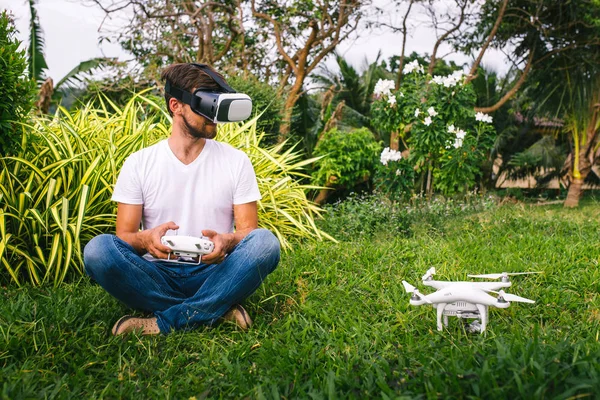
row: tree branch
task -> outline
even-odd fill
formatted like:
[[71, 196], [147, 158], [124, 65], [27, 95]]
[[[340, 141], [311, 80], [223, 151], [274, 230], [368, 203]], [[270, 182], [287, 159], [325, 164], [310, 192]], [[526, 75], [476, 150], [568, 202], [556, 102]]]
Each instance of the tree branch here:
[[499, 11], [499, 13], [495, 23], [491, 31], [483, 45], [476, 60], [472, 66], [469, 74], [466, 79], [466, 83], [470, 82], [475, 76], [480, 63], [485, 53], [491, 42], [495, 36], [500, 25], [504, 17], [507, 6], [509, 0], [504, 0]]
[[530, 52], [526, 65], [519, 79], [511, 89], [495, 104], [491, 106], [487, 107], [476, 107], [475, 110], [476, 112], [491, 113], [496, 111], [510, 99], [518, 91], [525, 81], [528, 74], [533, 64], [533, 59], [535, 51], [535, 46]]

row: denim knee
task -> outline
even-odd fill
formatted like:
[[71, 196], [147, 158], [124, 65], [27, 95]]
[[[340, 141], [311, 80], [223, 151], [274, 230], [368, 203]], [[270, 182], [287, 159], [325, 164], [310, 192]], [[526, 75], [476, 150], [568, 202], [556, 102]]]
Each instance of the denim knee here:
[[109, 266], [106, 262], [107, 253], [114, 247], [114, 235], [106, 234], [102, 234], [91, 239], [84, 248], [84, 268], [87, 275], [94, 278], [95, 274], [99, 269], [108, 267]]
[[249, 233], [256, 255], [266, 263], [267, 263], [271, 272], [275, 269], [280, 259], [280, 243], [276, 236], [270, 231], [266, 229], [256, 229]]

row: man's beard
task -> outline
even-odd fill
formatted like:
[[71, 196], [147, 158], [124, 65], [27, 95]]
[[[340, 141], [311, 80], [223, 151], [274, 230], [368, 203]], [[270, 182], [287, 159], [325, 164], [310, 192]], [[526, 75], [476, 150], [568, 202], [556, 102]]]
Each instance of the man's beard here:
[[[216, 128], [212, 132], [206, 129], [199, 129], [190, 124], [184, 115], [182, 115], [183, 122], [185, 127], [184, 131], [189, 135], [194, 138], [199, 139], [213, 139], [216, 135]], [[201, 128], [206, 128], [206, 123], [205, 120], [202, 124]]]

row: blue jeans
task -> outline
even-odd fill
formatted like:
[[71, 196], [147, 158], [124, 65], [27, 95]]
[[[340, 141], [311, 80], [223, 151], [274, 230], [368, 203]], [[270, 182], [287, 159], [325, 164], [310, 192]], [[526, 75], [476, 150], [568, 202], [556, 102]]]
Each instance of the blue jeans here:
[[86, 273], [112, 295], [129, 307], [155, 313], [161, 333], [167, 333], [172, 330], [191, 329], [198, 325], [212, 325], [234, 305], [241, 302], [252, 294], [276, 267], [280, 258], [280, 243], [270, 231], [263, 229], [255, 229], [246, 236], [220, 264], [180, 264], [165, 262], [151, 262], [138, 255], [131, 245], [113, 235], [101, 235], [94, 238], [84, 248], [84, 260]]

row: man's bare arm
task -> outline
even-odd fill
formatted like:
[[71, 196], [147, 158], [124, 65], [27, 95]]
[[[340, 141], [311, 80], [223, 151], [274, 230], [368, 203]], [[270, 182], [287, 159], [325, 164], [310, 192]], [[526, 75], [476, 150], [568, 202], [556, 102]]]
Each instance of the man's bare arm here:
[[203, 256], [202, 261], [207, 264], [220, 263], [231, 250], [244, 238], [253, 230], [258, 227], [257, 205], [256, 201], [239, 205], [234, 205], [233, 209], [234, 213], [234, 218], [236, 230], [234, 233], [224, 233], [220, 234], [211, 230], [203, 230], [202, 234], [206, 236], [215, 243], [215, 250], [209, 255]]
[[179, 228], [174, 222], [168, 222], [160, 225], [152, 229], [140, 231], [140, 227], [142, 216], [143, 205], [135, 205], [118, 203], [116, 223], [116, 236], [130, 244], [140, 255], [148, 252], [156, 258], [166, 258], [170, 249], [162, 244], [159, 239], [169, 230], [175, 230]]

